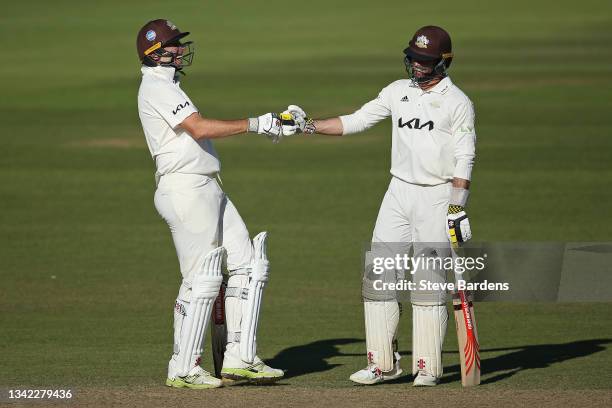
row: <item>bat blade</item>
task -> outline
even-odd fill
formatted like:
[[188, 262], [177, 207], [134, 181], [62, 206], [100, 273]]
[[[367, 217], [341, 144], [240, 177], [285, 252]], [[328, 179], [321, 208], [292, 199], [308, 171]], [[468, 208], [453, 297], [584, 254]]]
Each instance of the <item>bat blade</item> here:
[[475, 317], [473, 305], [471, 297], [466, 291], [457, 291], [453, 296], [453, 304], [460, 358], [462, 386], [466, 387], [473, 386], [480, 384], [480, 361], [479, 344]]
[[227, 342], [227, 331], [225, 319], [225, 307], [224, 303], [226, 282], [224, 281], [220, 288], [219, 294], [215, 301], [213, 308], [212, 315], [211, 333], [212, 351], [213, 360], [215, 372], [215, 376], [219, 378], [221, 377], [221, 371], [223, 364], [224, 354]]

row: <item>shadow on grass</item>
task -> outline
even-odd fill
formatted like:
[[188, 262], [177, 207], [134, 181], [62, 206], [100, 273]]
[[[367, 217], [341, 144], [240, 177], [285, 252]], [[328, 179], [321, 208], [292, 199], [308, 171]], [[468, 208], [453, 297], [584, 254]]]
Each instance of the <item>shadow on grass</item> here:
[[350, 354], [344, 354], [339, 351], [339, 346], [355, 343], [364, 341], [363, 339], [351, 338], [339, 338], [333, 339], [321, 340], [302, 345], [287, 348], [279, 352], [276, 356], [265, 362], [274, 368], [281, 368], [285, 370], [285, 378], [291, 378], [311, 373], [327, 371], [341, 364], [331, 364], [326, 361], [327, 359], [338, 356], [350, 356]]
[[[594, 354], [605, 350], [608, 344], [612, 343], [612, 339], [604, 338], [577, 341], [555, 344], [529, 345], [505, 348], [499, 348], [481, 349], [481, 358], [483, 353], [508, 352], [498, 356], [481, 359], [482, 375], [489, 378], [483, 379], [482, 384], [489, 384], [507, 379], [520, 371], [545, 368], [557, 363]], [[329, 370], [342, 364], [330, 364], [325, 360], [332, 357], [341, 356], [350, 357], [359, 356], [366, 357], [362, 354], [345, 353], [339, 352], [339, 346], [352, 343], [363, 342], [363, 339], [349, 338], [323, 340], [288, 348], [280, 352], [267, 363], [274, 367], [286, 369], [286, 378], [297, 377], [301, 375]], [[411, 381], [410, 369], [411, 365], [411, 351], [401, 352], [403, 357], [402, 366], [407, 374], [395, 380], [389, 381], [383, 384], [407, 383]], [[460, 381], [460, 365], [444, 366], [445, 373], [441, 379], [440, 384]], [[445, 351], [444, 354], [456, 354], [458, 351]]]
[[[520, 371], [545, 368], [549, 367], [554, 364], [577, 358], [583, 357], [603, 351], [607, 348], [606, 345], [612, 343], [612, 339], [590, 339], [557, 344], [529, 345], [507, 348], [482, 349], [480, 353], [508, 351], [510, 352], [497, 356], [481, 360], [482, 376], [496, 374], [491, 377], [485, 379], [480, 383], [489, 384], [504, 380]], [[450, 367], [445, 367], [445, 372], [451, 374], [443, 376], [440, 383], [447, 383], [460, 380], [460, 368], [458, 364]]]

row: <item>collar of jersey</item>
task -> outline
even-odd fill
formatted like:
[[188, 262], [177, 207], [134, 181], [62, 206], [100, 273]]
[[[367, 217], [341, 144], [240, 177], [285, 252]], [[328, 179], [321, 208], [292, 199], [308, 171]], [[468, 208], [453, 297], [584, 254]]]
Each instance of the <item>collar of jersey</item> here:
[[168, 67], [158, 66], [154, 67], [142, 66], [140, 71], [145, 75], [149, 75], [149, 74], [158, 76], [163, 78], [171, 82], [175, 81], [176, 71], [174, 67]]
[[451, 80], [448, 76], [444, 78], [432, 88], [427, 91], [422, 91], [422, 94], [428, 93], [432, 93], [432, 92], [440, 94], [445, 94], [448, 90], [453, 85]]

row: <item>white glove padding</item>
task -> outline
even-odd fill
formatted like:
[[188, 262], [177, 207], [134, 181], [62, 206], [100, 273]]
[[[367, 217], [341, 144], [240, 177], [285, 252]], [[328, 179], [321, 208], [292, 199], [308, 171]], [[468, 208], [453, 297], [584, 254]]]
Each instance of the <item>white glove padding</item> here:
[[296, 105], [289, 105], [287, 109], [287, 112], [291, 113], [296, 121], [296, 123], [302, 123], [306, 121], [307, 115], [304, 110], [300, 107]]
[[264, 134], [270, 137], [273, 142], [278, 142], [282, 135], [282, 131], [281, 122], [279, 115], [275, 113], [267, 113], [256, 118], [249, 119], [249, 132], [255, 132], [255, 131], [259, 134]]
[[290, 136], [300, 132], [300, 130], [296, 122], [295, 118], [290, 111], [286, 110], [280, 114], [282, 129], [282, 136]]
[[448, 236], [451, 244], [456, 244], [468, 241], [472, 236], [471, 230], [468, 217], [463, 207], [458, 205], [450, 205], [448, 209], [447, 219], [448, 227]]
[[289, 105], [286, 111], [292, 115], [296, 124], [298, 128], [297, 132], [305, 133], [310, 134], [314, 133], [316, 129], [314, 125], [314, 121], [308, 117], [305, 111], [300, 107], [296, 105]]

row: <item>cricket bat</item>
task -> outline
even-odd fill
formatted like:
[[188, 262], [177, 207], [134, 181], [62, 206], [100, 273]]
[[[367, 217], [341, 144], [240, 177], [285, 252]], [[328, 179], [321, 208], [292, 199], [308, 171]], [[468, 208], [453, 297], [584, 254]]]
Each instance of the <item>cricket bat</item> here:
[[[480, 360], [479, 345], [476, 322], [471, 294], [465, 290], [456, 290], [453, 296], [453, 304], [460, 358], [461, 378], [462, 386], [467, 387], [474, 386], [480, 384], [480, 371], [481, 373]], [[456, 252], [459, 244], [453, 243], [451, 248], [453, 259], [458, 256]], [[462, 276], [455, 274], [455, 278], [456, 284]]]
[[212, 353], [215, 372], [215, 376], [219, 378], [221, 377], [221, 371], [223, 364], [224, 354], [227, 342], [227, 330], [225, 320], [225, 310], [224, 303], [226, 283], [227, 282], [223, 281], [216, 299], [213, 306], [212, 317], [211, 331]]

